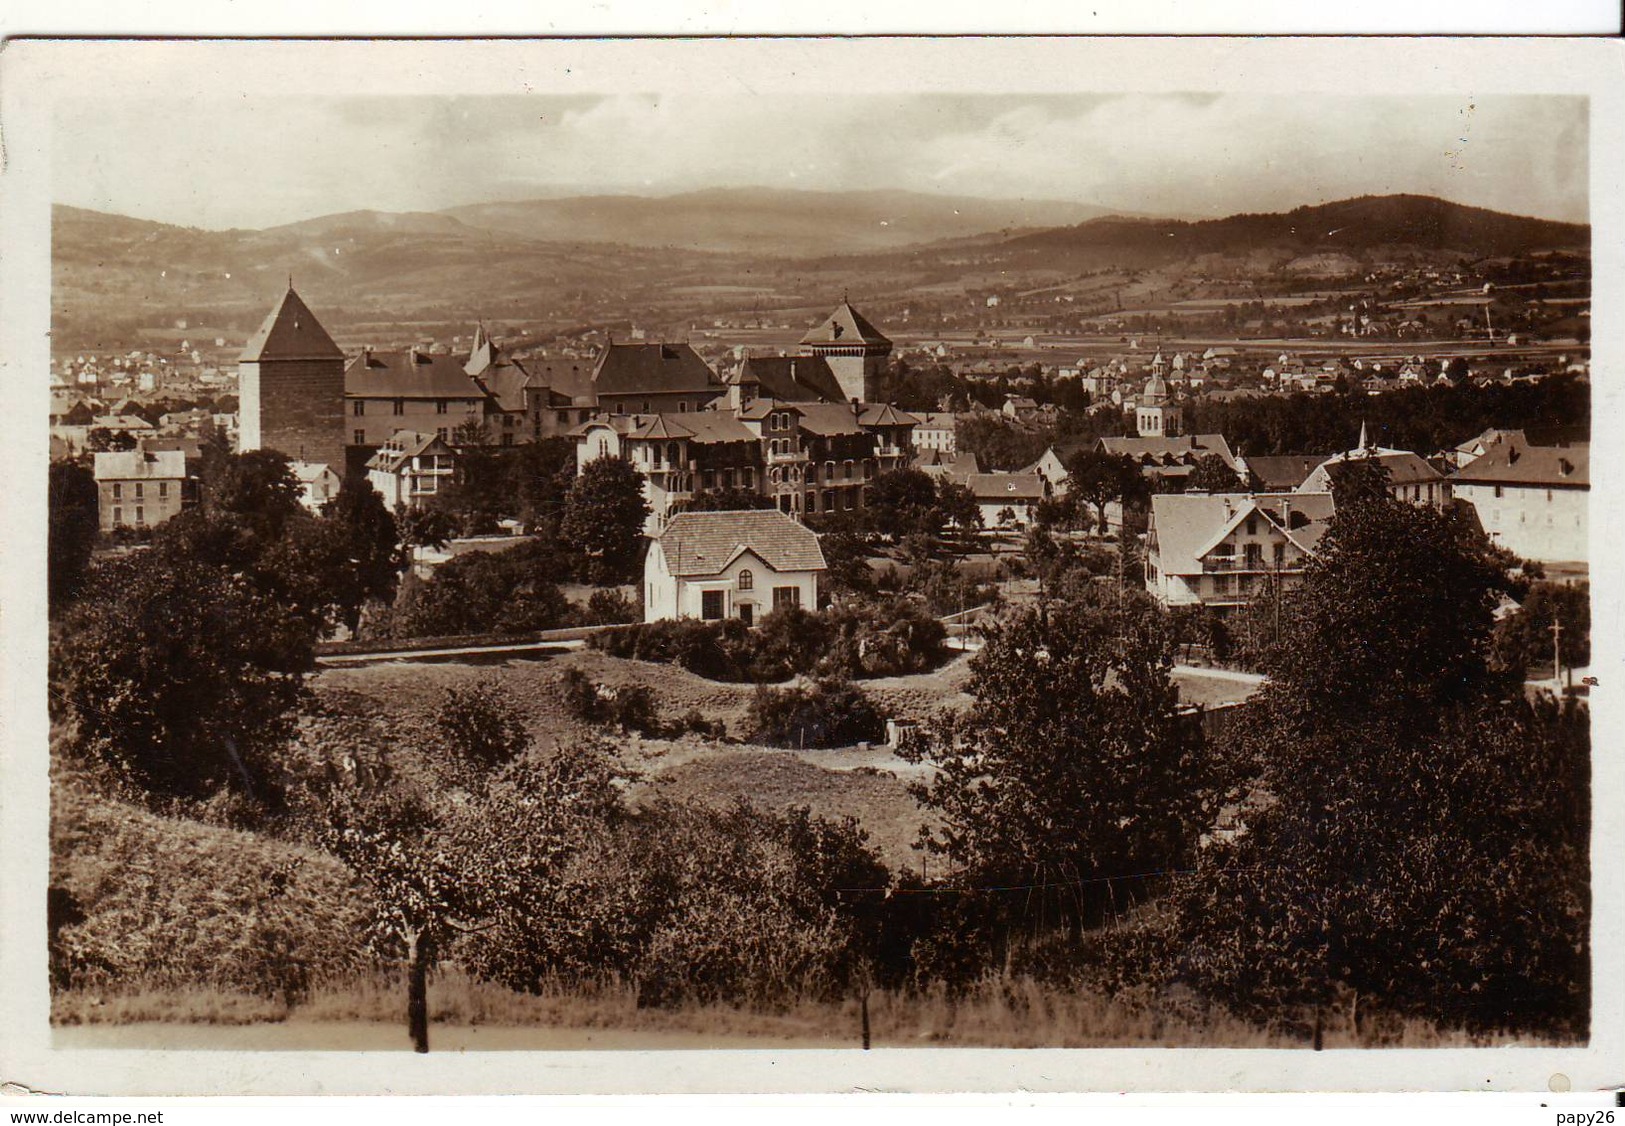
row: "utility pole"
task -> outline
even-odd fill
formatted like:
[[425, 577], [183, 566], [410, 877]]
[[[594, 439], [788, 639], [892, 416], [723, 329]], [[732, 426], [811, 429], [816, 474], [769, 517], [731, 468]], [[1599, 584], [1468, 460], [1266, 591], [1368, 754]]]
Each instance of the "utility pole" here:
[[1560, 621], [1554, 618], [1554, 622], [1549, 628], [1553, 636], [1554, 684], [1554, 690], [1560, 697], [1562, 693], [1561, 676], [1561, 657], [1560, 638], [1563, 627]]

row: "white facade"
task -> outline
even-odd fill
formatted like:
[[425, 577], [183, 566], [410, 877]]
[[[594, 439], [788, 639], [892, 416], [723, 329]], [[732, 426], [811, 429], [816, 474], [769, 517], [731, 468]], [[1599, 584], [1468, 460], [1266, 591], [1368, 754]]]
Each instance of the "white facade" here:
[[338, 474], [325, 464], [295, 461], [290, 466], [301, 487], [301, 504], [312, 513], [320, 515], [324, 507], [338, 496], [342, 483]]
[[1486, 534], [1497, 544], [1523, 558], [1543, 562], [1575, 562], [1588, 560], [1589, 489], [1557, 486], [1478, 483], [1457, 480], [1453, 485], [1453, 496], [1473, 505]]
[[929, 413], [922, 415], [920, 424], [913, 430], [913, 440], [916, 450], [923, 451], [933, 450], [953, 454], [956, 450], [956, 416], [950, 413]]
[[1284, 591], [1297, 583], [1333, 509], [1330, 494], [1165, 494], [1152, 497], [1146, 568], [1146, 588], [1164, 604], [1171, 607], [1201, 605], [1225, 612], [1244, 605], [1277, 582]]
[[747, 548], [715, 575], [674, 576], [659, 540], [652, 543], [645, 561], [645, 622], [682, 618], [709, 620], [737, 617], [752, 625], [782, 605], [792, 604], [814, 611], [818, 605], [818, 572], [814, 570], [778, 572]]

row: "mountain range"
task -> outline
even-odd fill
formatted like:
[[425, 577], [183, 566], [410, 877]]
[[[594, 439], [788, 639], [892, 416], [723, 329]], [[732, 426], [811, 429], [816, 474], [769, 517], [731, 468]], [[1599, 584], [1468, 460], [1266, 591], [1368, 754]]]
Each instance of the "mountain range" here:
[[331, 310], [337, 324], [386, 335], [395, 326], [499, 317], [524, 323], [570, 325], [629, 319], [656, 326], [733, 310], [797, 310], [826, 303], [844, 288], [878, 299], [926, 303], [977, 289], [1046, 285], [1093, 271], [1162, 269], [1267, 282], [1296, 262], [1398, 252], [1409, 260], [1456, 261], [1589, 247], [1590, 227], [1504, 214], [1417, 195], [1364, 197], [1268, 214], [1190, 221], [1107, 214], [1090, 205], [1035, 201], [971, 200], [893, 192], [821, 193], [744, 188], [667, 197], [606, 196], [482, 204], [436, 212], [349, 212], [261, 230], [204, 231], [57, 205], [53, 227], [55, 330], [78, 347], [183, 320], [217, 327], [226, 335], [252, 330], [290, 274], [313, 306]]

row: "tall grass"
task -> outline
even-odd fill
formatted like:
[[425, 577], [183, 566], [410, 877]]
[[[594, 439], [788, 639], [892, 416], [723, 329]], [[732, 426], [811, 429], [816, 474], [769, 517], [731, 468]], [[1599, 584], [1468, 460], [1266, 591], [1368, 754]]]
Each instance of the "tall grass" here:
[[[1306, 1037], [1249, 1023], [1186, 995], [1112, 997], [1080, 988], [1063, 988], [1009, 974], [987, 978], [958, 996], [940, 987], [923, 990], [874, 990], [866, 999], [875, 1047], [1101, 1048], [1143, 1047], [1308, 1048]], [[520, 993], [449, 968], [432, 976], [429, 995], [431, 1023], [444, 1026], [678, 1032], [735, 1040], [742, 1037], [828, 1042], [830, 1047], [858, 1047], [862, 1020], [858, 998], [834, 1002], [805, 1000], [771, 1013], [733, 1006], [691, 1004], [670, 1008], [639, 1008], [632, 984], [611, 979], [595, 984], [545, 982], [536, 993]], [[163, 1023], [235, 1025], [275, 1022], [336, 1025], [404, 1022], [405, 982], [396, 975], [377, 973], [328, 982], [293, 1004], [222, 991], [144, 989], [115, 994], [82, 989], [59, 991], [52, 1009], [57, 1025]], [[1364, 1012], [1356, 1030], [1346, 1009], [1329, 1014], [1324, 1039], [1326, 1048], [1385, 1047], [1416, 1048], [1499, 1046], [1528, 1042], [1512, 1035], [1474, 1036], [1416, 1019]]]

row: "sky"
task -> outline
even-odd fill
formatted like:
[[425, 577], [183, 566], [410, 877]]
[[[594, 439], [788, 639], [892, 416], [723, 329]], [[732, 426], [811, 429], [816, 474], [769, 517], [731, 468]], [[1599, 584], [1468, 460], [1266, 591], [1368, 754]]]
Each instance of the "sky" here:
[[1065, 200], [1125, 211], [1191, 219], [1273, 211], [1365, 194], [1418, 193], [1524, 215], [1587, 222], [1588, 116], [1585, 98], [1198, 94], [890, 96], [441, 96], [79, 100], [59, 103], [53, 151], [54, 194], [57, 202], [187, 226], [260, 228], [348, 210], [415, 211], [490, 201], [604, 193], [660, 196], [708, 188], [760, 186], [832, 191], [885, 188], [958, 196]]

